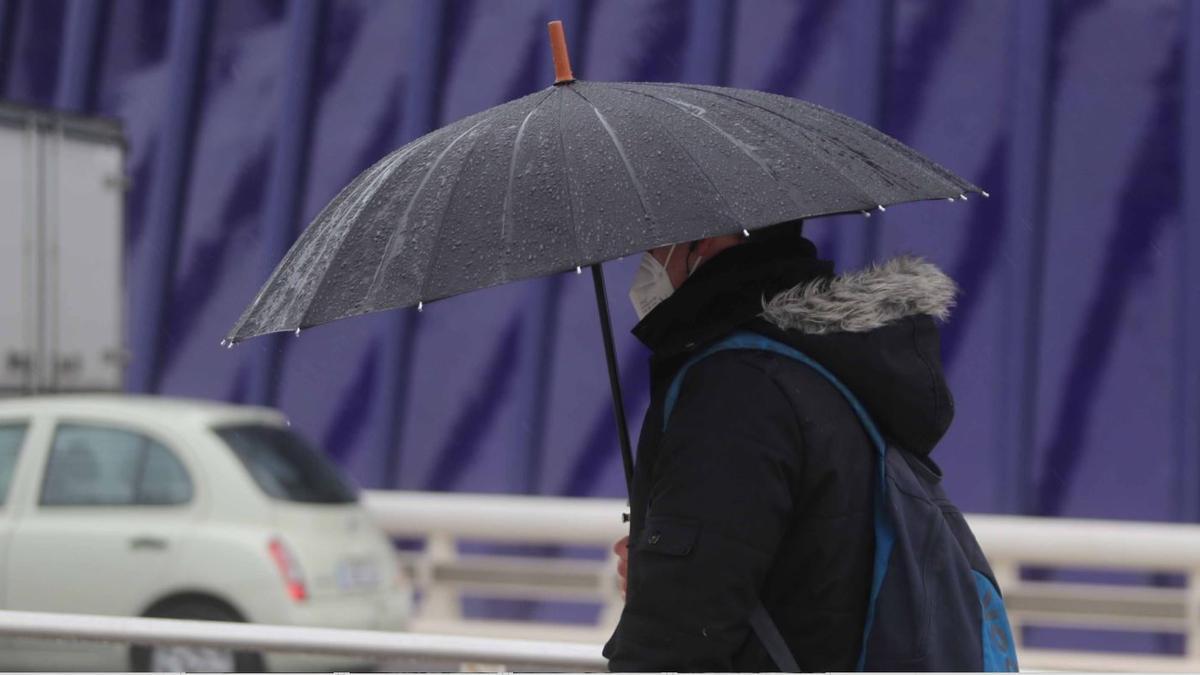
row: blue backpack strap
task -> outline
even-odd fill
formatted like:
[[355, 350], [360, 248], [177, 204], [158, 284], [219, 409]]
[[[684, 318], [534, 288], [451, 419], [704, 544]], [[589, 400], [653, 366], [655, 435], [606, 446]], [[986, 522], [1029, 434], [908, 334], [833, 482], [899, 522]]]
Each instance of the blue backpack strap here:
[[[751, 331], [740, 330], [734, 332], [691, 358], [682, 366], [669, 387], [664, 401], [663, 430], [665, 431], [679, 395], [680, 388], [688, 370], [698, 362], [718, 352], [730, 350], [756, 350], [777, 353], [807, 365], [825, 378], [848, 402], [875, 447], [878, 459], [877, 482], [877, 497], [874, 501], [874, 519], [875, 548], [872, 583], [857, 670], [862, 671], [865, 666], [867, 643], [874, 623], [877, 601], [887, 569], [895, 537], [894, 529], [886, 512], [887, 499], [886, 454], [887, 446], [881, 434], [864, 407], [851, 391], [826, 368], [805, 354], [785, 343]], [[755, 624], [755, 631], [770, 651], [771, 637], [763, 635]], [[785, 670], [784, 662], [772, 652], [777, 666]], [[789, 652], [788, 661], [794, 663]]]

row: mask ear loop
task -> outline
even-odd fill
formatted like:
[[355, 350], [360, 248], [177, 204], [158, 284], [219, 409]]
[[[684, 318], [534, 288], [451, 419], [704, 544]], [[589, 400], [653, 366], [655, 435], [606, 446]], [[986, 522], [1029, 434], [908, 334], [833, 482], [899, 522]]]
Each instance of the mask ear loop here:
[[678, 244], [672, 244], [668, 252], [668, 255], [665, 262], [661, 265], [665, 271], [669, 266], [670, 260], [677, 245]]

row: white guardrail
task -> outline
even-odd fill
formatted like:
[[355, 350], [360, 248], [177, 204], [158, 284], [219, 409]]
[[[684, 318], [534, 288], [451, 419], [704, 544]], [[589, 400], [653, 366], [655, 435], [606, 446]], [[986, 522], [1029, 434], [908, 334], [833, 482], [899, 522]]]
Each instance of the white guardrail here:
[[[366, 505], [384, 529], [395, 536], [426, 539], [426, 548], [409, 559], [416, 583], [426, 597], [414, 625], [416, 630], [501, 637], [518, 636], [601, 644], [611, 632], [622, 607], [613, 560], [571, 560], [458, 553], [461, 541], [594, 546], [605, 552], [627, 530], [620, 517], [625, 505], [618, 500], [433, 493], [369, 492]], [[1178, 656], [1075, 651], [1019, 646], [1022, 666], [1027, 669], [1110, 671], [1200, 671], [1200, 525], [969, 515], [968, 520], [1001, 583], [1018, 643], [1024, 626], [1172, 633], [1185, 636], [1185, 652]], [[587, 599], [602, 606], [596, 623], [583, 626], [465, 618], [462, 612], [462, 597], [505, 597], [552, 600]], [[1038, 568], [1175, 574], [1186, 579], [1182, 588], [1022, 579], [1022, 568]]]
[[[423, 660], [472, 667], [604, 670], [600, 647], [617, 620], [622, 605], [609, 546], [627, 531], [621, 520], [624, 502], [614, 500], [408, 492], [367, 492], [364, 503], [377, 522], [395, 538], [424, 540], [422, 550], [402, 553], [421, 598], [410, 632], [400, 633], [144, 619], [0, 612], [0, 635], [203, 646], [357, 656], [377, 660]], [[1172, 633], [1184, 636], [1186, 650], [1179, 656], [1073, 651], [1018, 646], [1023, 668], [1037, 670], [1200, 671], [1200, 526], [975, 515], [967, 516], [1001, 583], [1019, 642], [1022, 627], [1033, 626]], [[464, 613], [464, 598], [493, 598], [586, 603], [597, 610], [595, 621], [582, 624], [472, 618]], [[1130, 572], [1146, 577], [1156, 572], [1183, 576], [1182, 588], [1032, 580], [1020, 570], [1031, 567]], [[463, 544], [503, 544], [507, 555], [464, 552]], [[589, 558], [558, 556], [561, 546], [586, 547], [596, 552]], [[489, 546], [470, 546], [466, 550], [488, 551]]]
[[224, 648], [239, 650], [346, 656], [352, 661], [411, 661], [427, 664], [433, 663], [472, 669], [509, 669], [516, 665], [545, 670], [592, 671], [603, 670], [605, 662], [597, 645], [409, 633], [180, 620], [0, 611], [0, 633], [12, 637]]

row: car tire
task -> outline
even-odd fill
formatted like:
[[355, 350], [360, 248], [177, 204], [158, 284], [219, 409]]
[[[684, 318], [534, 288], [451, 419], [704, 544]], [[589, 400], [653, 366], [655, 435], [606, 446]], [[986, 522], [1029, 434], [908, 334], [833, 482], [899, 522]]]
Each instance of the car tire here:
[[[265, 672], [265, 663], [260, 653], [237, 651], [157, 645], [144, 646], [135, 645], [130, 648], [131, 671], [140, 672]], [[215, 601], [189, 599], [156, 607], [146, 613], [145, 617], [211, 621], [244, 622], [243, 618], [231, 609]]]

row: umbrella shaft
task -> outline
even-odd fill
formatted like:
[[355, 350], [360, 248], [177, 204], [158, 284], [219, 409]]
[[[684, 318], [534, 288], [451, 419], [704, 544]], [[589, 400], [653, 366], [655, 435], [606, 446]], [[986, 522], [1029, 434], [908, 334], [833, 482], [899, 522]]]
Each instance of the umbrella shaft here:
[[633, 458], [619, 378], [619, 372], [615, 350], [602, 265], [598, 263], [591, 266], [610, 382], [615, 416], [623, 463], [627, 492], [631, 496], [632, 492]]

